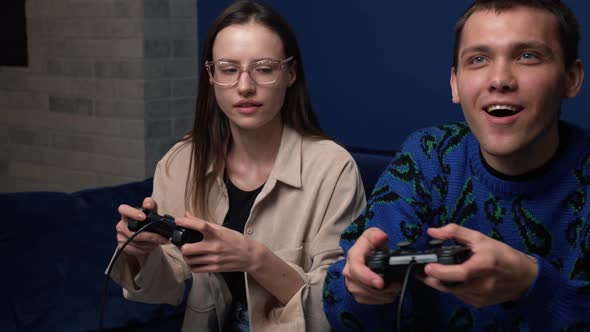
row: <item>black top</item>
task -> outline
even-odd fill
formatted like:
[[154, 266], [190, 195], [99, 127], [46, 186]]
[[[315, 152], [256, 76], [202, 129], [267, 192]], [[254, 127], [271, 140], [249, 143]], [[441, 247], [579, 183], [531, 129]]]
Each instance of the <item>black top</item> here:
[[[244, 234], [244, 228], [254, 202], [257, 196], [262, 189], [263, 185], [252, 191], [244, 191], [236, 187], [226, 175], [226, 181], [229, 203], [229, 209], [223, 223], [223, 226]], [[246, 299], [244, 273], [242, 272], [223, 272], [222, 275], [233, 297], [234, 301], [242, 302], [245, 306], [247, 303]]]
[[503, 180], [509, 181], [522, 182], [530, 180], [536, 178], [545, 174], [549, 168], [551, 168], [560, 158], [564, 151], [566, 146], [569, 144], [568, 139], [569, 136], [567, 128], [561, 124], [560, 125], [558, 134], [559, 136], [559, 141], [557, 150], [552, 157], [543, 165], [539, 167], [529, 171], [524, 174], [518, 175], [510, 175], [504, 174], [498, 171], [493, 168], [487, 163], [480, 149], [480, 156], [482, 163], [489, 173]]

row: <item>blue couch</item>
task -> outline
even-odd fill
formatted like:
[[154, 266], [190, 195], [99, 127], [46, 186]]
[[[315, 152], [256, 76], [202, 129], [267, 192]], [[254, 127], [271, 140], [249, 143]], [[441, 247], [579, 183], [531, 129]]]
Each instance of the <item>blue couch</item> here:
[[[0, 309], [0, 331], [62, 331], [72, 332], [97, 330], [100, 305], [104, 281], [104, 272], [116, 245], [115, 234], [115, 225], [119, 219], [117, 208], [120, 204], [140, 204], [143, 198], [151, 194], [153, 180], [148, 180], [111, 187], [84, 190], [74, 193], [44, 192], [10, 193], [0, 194], [0, 206], [3, 216], [3, 226], [0, 235], [0, 247], [3, 269], [1, 282], [3, 299]], [[121, 288], [111, 281], [108, 287], [104, 323], [105, 331], [180, 331], [184, 310], [184, 306], [156, 305], [128, 301], [123, 298]], [[389, 156], [369, 151], [352, 151], [360, 170], [367, 195], [389, 160]]]

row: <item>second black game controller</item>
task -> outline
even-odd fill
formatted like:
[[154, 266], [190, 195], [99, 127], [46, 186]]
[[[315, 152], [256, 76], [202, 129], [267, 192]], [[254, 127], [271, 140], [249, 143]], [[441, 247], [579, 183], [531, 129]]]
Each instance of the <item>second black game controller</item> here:
[[154, 222], [146, 228], [145, 231], [156, 233], [170, 240], [174, 245], [179, 246], [188, 243], [193, 243], [201, 241], [203, 238], [202, 234], [198, 231], [176, 225], [174, 217], [167, 215], [162, 216], [146, 208], [139, 208], [140, 211], [146, 215], [146, 219], [144, 221], [140, 221], [133, 219], [128, 219], [128, 230], [135, 232], [148, 222]]
[[[443, 246], [443, 241], [439, 240], [430, 241], [431, 248], [424, 250], [414, 250], [409, 248], [410, 243], [406, 242], [402, 242], [398, 243], [398, 249], [390, 250], [374, 251], [370, 252], [366, 259], [368, 267], [384, 279], [385, 285], [389, 284], [392, 280], [403, 280], [405, 274], [411, 262], [414, 264], [415, 271], [422, 274], [424, 266], [429, 263], [437, 263], [447, 265], [460, 264], [466, 261], [472, 254], [471, 250], [467, 247], [459, 245]], [[447, 283], [444, 284], [452, 287], [455, 283]]]

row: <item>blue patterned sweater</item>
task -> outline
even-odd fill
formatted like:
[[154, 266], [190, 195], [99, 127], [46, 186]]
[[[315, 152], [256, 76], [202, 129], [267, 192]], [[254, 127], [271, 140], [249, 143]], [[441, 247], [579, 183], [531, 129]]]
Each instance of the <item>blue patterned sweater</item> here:
[[[590, 137], [581, 129], [569, 124], [561, 123], [561, 135], [566, 141], [559, 156], [542, 173], [532, 178], [519, 181], [503, 180], [491, 174], [482, 162], [478, 143], [465, 122], [424, 129], [410, 136], [377, 182], [363, 214], [343, 232], [340, 243], [346, 253], [365, 229], [376, 226], [388, 234], [390, 247], [401, 241], [410, 241], [414, 249], [426, 249], [429, 239], [425, 229], [454, 223], [479, 231], [516, 249], [536, 257], [539, 265], [538, 276], [524, 297], [516, 302], [490, 306], [478, 309], [464, 303], [451, 294], [438, 292], [414, 279], [409, 285], [401, 322], [406, 329], [422, 331], [567, 331], [590, 330]], [[342, 273], [344, 259], [330, 266], [326, 278], [323, 297], [326, 314], [335, 331], [392, 331], [396, 325], [397, 302], [385, 305], [364, 305], [356, 303], [345, 287]]]

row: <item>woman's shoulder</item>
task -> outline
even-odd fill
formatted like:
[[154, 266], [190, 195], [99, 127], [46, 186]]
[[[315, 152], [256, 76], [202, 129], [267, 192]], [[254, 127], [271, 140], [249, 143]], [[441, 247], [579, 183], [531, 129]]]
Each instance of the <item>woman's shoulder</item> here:
[[167, 163], [183, 161], [190, 159], [192, 142], [183, 139], [175, 143], [164, 155], [160, 160], [160, 163]]
[[329, 139], [317, 139], [304, 137], [301, 146], [301, 153], [302, 165], [319, 171], [322, 169], [330, 169], [333, 171], [340, 169], [351, 167], [356, 168], [356, 164], [352, 156], [345, 147]]
[[325, 162], [329, 161], [345, 163], [350, 161], [354, 162], [352, 155], [345, 148], [334, 141], [329, 139], [320, 139], [308, 137], [303, 137], [302, 144], [302, 156], [304, 159], [319, 160]]
[[172, 174], [185, 176], [185, 173], [188, 173], [191, 158], [192, 150], [192, 145], [191, 141], [185, 140], [181, 140], [173, 145], [164, 155], [158, 162], [158, 167], [166, 172], [163, 172], [168, 176], [174, 175]]

